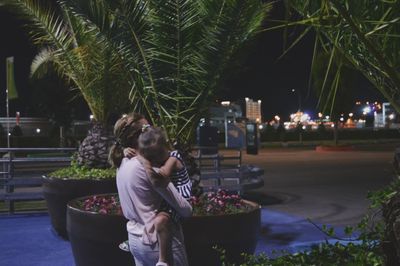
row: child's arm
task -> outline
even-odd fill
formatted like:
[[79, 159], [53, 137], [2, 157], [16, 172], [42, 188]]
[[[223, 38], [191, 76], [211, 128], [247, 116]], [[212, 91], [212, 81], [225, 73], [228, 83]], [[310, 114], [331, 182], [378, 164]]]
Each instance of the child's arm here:
[[164, 177], [170, 177], [171, 173], [177, 169], [179, 161], [178, 160], [176, 157], [171, 157], [173, 156], [169, 157], [167, 161], [165, 162], [163, 166], [159, 168], [158, 174], [159, 174]]
[[159, 187], [167, 187], [170, 181], [169, 176], [165, 177], [159, 174], [157, 170], [157, 173], [153, 168], [148, 160], [143, 157], [139, 155], [138, 154], [137, 158], [142, 164], [148, 176], [150, 181], [154, 186]]
[[130, 159], [131, 158], [135, 157], [137, 154], [135, 149], [128, 147], [124, 149], [123, 152], [124, 156]]

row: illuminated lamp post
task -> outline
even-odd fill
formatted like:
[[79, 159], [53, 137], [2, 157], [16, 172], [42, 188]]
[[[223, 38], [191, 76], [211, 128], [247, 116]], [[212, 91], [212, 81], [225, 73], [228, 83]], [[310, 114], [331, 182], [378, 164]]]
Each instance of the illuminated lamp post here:
[[302, 106], [301, 100], [301, 96], [299, 90], [293, 89], [291, 91], [292, 93], [296, 93], [298, 97], [298, 112], [300, 112], [302, 107], [301, 104]]

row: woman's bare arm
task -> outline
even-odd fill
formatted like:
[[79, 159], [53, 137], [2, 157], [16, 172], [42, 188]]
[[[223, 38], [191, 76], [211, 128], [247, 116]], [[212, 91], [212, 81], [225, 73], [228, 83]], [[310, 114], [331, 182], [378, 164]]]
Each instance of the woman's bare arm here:
[[164, 198], [177, 213], [183, 217], [190, 217], [192, 214], [192, 207], [190, 203], [184, 198], [181, 195], [177, 190], [174, 185], [170, 182], [169, 183], [166, 187], [155, 187], [156, 191]]
[[192, 214], [192, 207], [188, 201], [179, 193], [175, 187], [170, 181], [169, 177], [164, 177], [155, 172], [151, 166], [150, 162], [138, 154], [137, 158], [143, 165], [147, 173], [149, 178], [155, 189], [171, 206], [173, 208], [183, 217], [190, 217]]

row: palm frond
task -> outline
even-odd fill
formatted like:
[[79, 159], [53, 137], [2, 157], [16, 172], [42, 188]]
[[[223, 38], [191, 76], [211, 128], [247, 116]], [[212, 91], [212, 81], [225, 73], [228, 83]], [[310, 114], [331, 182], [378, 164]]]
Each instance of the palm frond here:
[[[398, 53], [400, 46], [400, 42], [398, 38], [400, 27], [399, 28], [400, 21], [398, 15], [400, 11], [400, 6], [397, 2], [375, 1], [362, 0], [358, 1], [343, 1], [331, 0], [309, 1], [306, 5], [304, 1], [297, 0], [289, 1], [291, 7], [302, 17], [298, 20], [302, 24], [304, 19], [308, 20], [308, 24], [319, 32], [324, 37], [320, 39], [319, 45], [325, 49], [328, 45], [333, 45], [337, 51], [345, 56], [347, 60], [375, 86], [393, 106], [398, 111], [400, 111], [400, 78], [398, 74], [400, 54]], [[337, 42], [335, 40], [338, 33], [340, 33], [340, 37]], [[291, 25], [296, 24], [292, 20]]]
[[58, 13], [38, 0], [6, 0], [10, 6], [15, 7], [33, 22], [32, 37], [37, 44], [45, 48], [38, 54], [32, 65], [32, 71], [38, 75], [46, 73], [50, 67], [57, 69], [60, 75], [68, 78], [80, 91], [97, 121], [105, 122], [112, 112], [116, 113], [126, 108], [128, 99], [136, 111], [145, 112], [153, 123], [165, 127], [171, 142], [176, 140], [189, 141], [193, 136], [195, 126], [207, 107], [219, 85], [224, 70], [232, 56], [242, 44], [254, 36], [271, 7], [271, 3], [263, 4], [258, 0], [243, 1], [239, 0], [119, 0], [115, 1], [107, 0], [90, 1], [78, 0], [57, 0]]

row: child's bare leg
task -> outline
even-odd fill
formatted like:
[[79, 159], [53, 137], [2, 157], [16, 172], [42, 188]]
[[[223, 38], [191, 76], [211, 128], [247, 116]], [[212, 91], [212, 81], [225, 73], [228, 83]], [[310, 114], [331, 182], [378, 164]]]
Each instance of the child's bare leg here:
[[159, 261], [169, 263], [167, 264], [172, 265], [171, 260], [170, 247], [171, 243], [170, 224], [170, 217], [168, 213], [164, 212], [161, 212], [156, 215], [155, 222], [154, 222], [157, 233], [159, 245]]

